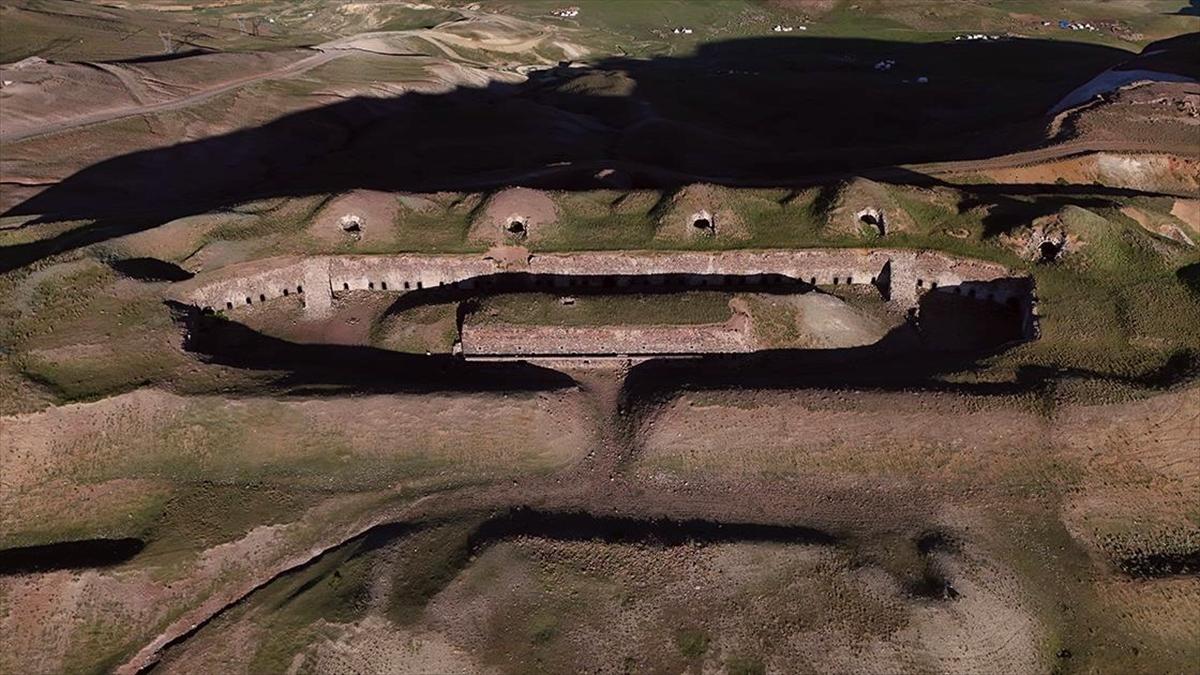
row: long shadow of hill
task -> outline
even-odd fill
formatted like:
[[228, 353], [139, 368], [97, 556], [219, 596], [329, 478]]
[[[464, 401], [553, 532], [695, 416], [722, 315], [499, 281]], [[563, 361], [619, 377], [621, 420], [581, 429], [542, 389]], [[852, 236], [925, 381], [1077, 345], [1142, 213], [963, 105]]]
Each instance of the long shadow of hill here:
[[1020, 366], [1011, 380], [990, 382], [950, 381], [946, 376], [967, 373], [980, 368], [990, 358], [1009, 348], [1002, 344], [986, 348], [939, 351], [918, 346], [916, 337], [904, 326], [877, 343], [862, 347], [813, 351], [777, 350], [744, 355], [713, 355], [690, 361], [651, 360], [632, 368], [622, 390], [622, 407], [636, 410], [688, 391], [759, 390], [799, 391], [816, 389], [841, 390], [941, 392], [980, 396], [1007, 396], [1042, 392], [1055, 383], [1070, 380], [1091, 380], [1118, 383], [1146, 390], [1162, 391], [1200, 376], [1200, 353], [1185, 349], [1173, 353], [1163, 365], [1135, 375], [1118, 375], [1089, 369], [1030, 366]]
[[988, 42], [903, 43], [878, 40], [821, 38], [758, 38], [703, 44], [694, 55], [648, 59], [608, 58], [585, 68], [560, 67], [536, 73], [524, 83], [459, 89], [440, 95], [408, 94], [388, 99], [358, 98], [286, 115], [259, 127], [114, 157], [84, 169], [6, 210], [4, 215], [38, 216], [33, 222], [82, 220], [90, 223], [45, 240], [0, 248], [0, 272], [55, 254], [255, 198], [334, 193], [357, 188], [410, 192], [480, 190], [512, 184], [571, 190], [611, 187], [668, 188], [699, 180], [731, 185], [781, 185], [805, 176], [830, 176], [907, 163], [975, 158], [1032, 147], [1042, 136], [1045, 112], [1064, 95], [1099, 72], [1132, 57], [1122, 50], [1080, 43], [1017, 39]]
[[1200, 352], [1188, 349], [1176, 351], [1160, 366], [1135, 375], [1117, 375], [1095, 370], [1028, 365], [1018, 368], [1012, 379], [992, 381], [948, 380], [947, 375], [968, 373], [981, 367], [990, 359], [1022, 342], [1020, 310], [1014, 306], [1001, 306], [962, 295], [958, 287], [944, 287], [937, 292], [924, 293], [919, 302], [919, 321], [899, 325], [873, 344], [839, 349], [778, 349], [746, 354], [716, 354], [686, 361], [650, 360], [631, 368], [622, 388], [623, 406], [636, 411], [686, 391], [757, 390], [801, 390], [808, 389], [941, 392], [988, 396], [1038, 393], [1058, 382], [1072, 379], [1106, 381], [1148, 390], [1163, 390], [1195, 378], [1200, 374]]
[[297, 343], [269, 336], [219, 316], [202, 314], [188, 307], [168, 302], [177, 320], [187, 331], [184, 347], [204, 361], [236, 368], [280, 373], [274, 385], [295, 392], [318, 392], [331, 393], [343, 390], [374, 393], [469, 391], [515, 392], [552, 390], [575, 386], [575, 381], [564, 373], [522, 362], [498, 363], [468, 362], [448, 354], [427, 356], [360, 346]]

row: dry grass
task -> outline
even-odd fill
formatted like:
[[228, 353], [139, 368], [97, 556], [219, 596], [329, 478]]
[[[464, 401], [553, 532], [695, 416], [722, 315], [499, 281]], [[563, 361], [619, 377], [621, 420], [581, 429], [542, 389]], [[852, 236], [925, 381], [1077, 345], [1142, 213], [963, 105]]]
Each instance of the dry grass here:
[[[420, 396], [383, 396], [336, 400], [284, 401], [262, 398], [227, 400], [214, 397], [189, 398], [148, 390], [100, 401], [2, 420], [5, 437], [17, 439], [3, 450], [6, 475], [4, 538], [6, 547], [75, 538], [132, 536], [164, 541], [158, 548], [196, 550], [235, 538], [256, 525], [287, 521], [308, 506], [332, 495], [396, 488], [432, 478], [459, 483], [496, 480], [519, 473], [539, 473], [562, 467], [579, 457], [587, 437], [575, 416], [561, 414], [577, 405], [570, 397]], [[76, 504], [69, 518], [58, 508], [67, 501]]]
[[[0, 8], [5, 63], [39, 53], [62, 75], [13, 108], [26, 124], [39, 124], [142, 95], [159, 101], [302, 56], [298, 48], [345, 36], [351, 54], [296, 77], [260, 82], [177, 108], [6, 145], [4, 209], [92, 166], [97, 181], [72, 194], [116, 205], [115, 231], [161, 195], [204, 204], [173, 204], [159, 227], [73, 248], [0, 276], [0, 547], [103, 537], [139, 537], [147, 549], [117, 568], [0, 576], [0, 672], [107, 672], [181, 616], [200, 616], [295, 560], [409, 501], [451, 503], [444, 518], [388, 540], [354, 539], [300, 570], [280, 576], [169, 653], [166, 672], [572, 672], [585, 665], [613, 672], [1184, 671], [1200, 660], [1200, 583], [1179, 568], [1200, 553], [1196, 389], [1177, 384], [1193, 374], [1200, 336], [1196, 249], [1161, 235], [1195, 228], [1194, 208], [1165, 196], [1131, 196], [1102, 186], [1183, 192], [1196, 188], [1192, 158], [1107, 155], [977, 173], [934, 191], [860, 180], [838, 191], [672, 185], [670, 190], [515, 191], [516, 205], [480, 192], [404, 195], [384, 189], [541, 181], [542, 172], [606, 157], [715, 176], [777, 172], [828, 144], [838, 160], [855, 161], [842, 145], [859, 137], [940, 147], [923, 112], [908, 138], [883, 138], [931, 91], [969, 118], [1030, 118], [1079, 72], [1103, 69], [1151, 40], [1191, 30], [1177, 4], [1062, 2], [1049, 17], [1043, 2], [719, 1], [480, 2], [474, 9], [422, 9], [396, 4], [257, 1], [183, 9], [184, 2], [93, 4], [21, 0]], [[181, 349], [181, 332], [162, 303], [167, 284], [122, 278], [104, 263], [113, 256], [155, 256], [197, 272], [277, 254], [481, 252], [513, 211], [532, 210], [529, 250], [802, 248], [872, 243], [852, 214], [864, 206], [885, 207], [895, 227], [880, 242], [999, 261], [1037, 280], [1042, 338], [945, 377], [946, 386], [1012, 382], [1015, 374], [1052, 373], [1043, 389], [1023, 397], [810, 390], [688, 392], [666, 401], [625, 438], [612, 427], [637, 415], [618, 394], [620, 380], [599, 374], [576, 390], [540, 394], [270, 395], [265, 386], [283, 376], [204, 364]], [[833, 533], [828, 543], [633, 544], [524, 535], [472, 551], [478, 504], [511, 503], [647, 517], [675, 514], [810, 524]], [[246, 312], [246, 326], [290, 341], [366, 345], [410, 352], [449, 351], [456, 332], [453, 303], [382, 316], [383, 305], [342, 297], [330, 322], [305, 322], [297, 305]], [[725, 294], [682, 294], [652, 298], [488, 298], [475, 317], [518, 323], [711, 323], [730, 316]], [[1168, 87], [1121, 94], [1063, 128], [1087, 138], [1188, 146], [1187, 121], [1157, 104], [1181, 95]], [[769, 346], [815, 346], [813, 326], [852, 316], [865, 340], [892, 318], [858, 303], [843, 314], [756, 296], [747, 301], [758, 339]], [[505, 89], [525, 66], [616, 54], [628, 59], [622, 69], [520, 88], [514, 101], [439, 107], [450, 90]], [[284, 140], [254, 131], [312, 107], [354, 98], [386, 99], [419, 91], [421, 103], [369, 126], [325, 116]], [[1053, 71], [1011, 42], [960, 52], [903, 43], [948, 40], [961, 29], [1087, 42], [1124, 51], [1068, 47]], [[86, 219], [22, 226], [23, 216], [0, 222], [0, 248], [94, 241]], [[1052, 218], [1077, 244], [1059, 264], [1034, 264], [1011, 245], [1040, 217]], [[114, 65], [130, 82], [70, 63], [157, 55], [186, 43], [223, 54]], [[620, 170], [571, 180], [610, 187], [654, 184], [653, 171]], [[886, 120], [856, 103], [822, 119], [847, 86], [879, 96]], [[758, 54], [761, 72], [709, 67], [739, 48]], [[356, 239], [335, 226], [351, 210], [367, 212], [366, 230]], [[700, 208], [716, 215], [716, 236], [696, 234], [688, 220]], [[806, 25], [805, 40], [771, 41], [773, 24]], [[1107, 22], [1097, 32], [1060, 31], [1056, 19]], [[816, 39], [852, 52], [847, 60], [805, 51]], [[892, 52], [908, 54], [891, 76], [869, 67]], [[1046, 184], [1044, 193], [1003, 194], [1002, 182]], [[887, 79], [906, 70], [933, 75], [922, 88]], [[241, 131], [217, 158], [202, 141]], [[1021, 90], [970, 91], [991, 81], [1029, 83]], [[562, 4], [581, 5], [576, 19], [547, 15]], [[773, 132], [797, 133], [779, 155]], [[1148, 124], [1129, 111], [1154, 109], [1163, 116]], [[659, 119], [637, 126], [643, 111], [641, 97]], [[329, 170], [329, 188], [303, 174]], [[821, 124], [792, 124], [808, 108]], [[178, 142], [198, 152], [156, 154]]]
[[[1036, 647], [1045, 665], [1061, 663], [1060, 652], [1071, 652], [1071, 666], [1121, 663], [1123, 669], [1172, 669], [1194, 657], [1194, 631], [1175, 630], [1169, 620], [1142, 621], [1156, 606], [1167, 616], [1196, 615], [1194, 578], [1173, 576], [1200, 551], [1195, 504], [1200, 463], [1195, 452], [1195, 405], [1198, 391], [1195, 387], [1142, 400], [1095, 407], [1063, 402], [1046, 410], [1019, 399], [849, 392], [810, 392], [803, 400], [783, 393], [687, 395], [667, 406], [644, 430], [638, 474], [661, 481], [668, 475], [692, 481], [738, 482], [755, 479], [888, 492], [899, 489], [945, 513], [960, 513], [955, 529], [1013, 575], [1020, 601], [1041, 626]], [[1145, 575], [1148, 594], [1135, 602], [1129, 574]]]

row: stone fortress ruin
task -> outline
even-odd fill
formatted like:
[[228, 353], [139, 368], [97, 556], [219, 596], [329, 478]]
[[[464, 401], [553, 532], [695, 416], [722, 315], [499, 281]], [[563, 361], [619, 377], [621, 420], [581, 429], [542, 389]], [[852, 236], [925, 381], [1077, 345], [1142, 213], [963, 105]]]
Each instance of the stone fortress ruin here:
[[[963, 337], [959, 343], [993, 341], [996, 345], [1035, 338], [1038, 332], [1032, 278], [1003, 266], [929, 250], [883, 248], [726, 249], [750, 236], [746, 224], [719, 185], [692, 184], [636, 206], [652, 214], [661, 251], [622, 250], [545, 253], [536, 250], [561, 244], [559, 206], [546, 191], [510, 186], [465, 204], [469, 211], [467, 241], [488, 251], [481, 254], [334, 254], [257, 260], [202, 274], [178, 288], [177, 299], [202, 311], [236, 313], [290, 296], [289, 313], [301, 308], [308, 322], [335, 321], [342, 311], [362, 302], [378, 308], [381, 298], [357, 295], [366, 292], [392, 295], [394, 303], [374, 320], [393, 320], [396, 314], [415, 306], [457, 304], [454, 346], [444, 336], [404, 342], [402, 349], [441, 353], [454, 351], [467, 358], [644, 358], [808, 348], [830, 349], [877, 343], [889, 331], [907, 323], [925, 337], [937, 330]], [[861, 178], [836, 184], [824, 197], [830, 214], [823, 226], [838, 236], [877, 240], [913, 229], [911, 220], [881, 185]], [[537, 310], [537, 321], [519, 319], [510, 324], [484, 300], [487, 296], [527, 294], [514, 302], [574, 305], [572, 295], [660, 295], [706, 290], [728, 301], [728, 314], [710, 308], [699, 325], [674, 299], [645, 299], [664, 308], [629, 319], [606, 312]], [[398, 201], [390, 194], [359, 190], [340, 195], [322, 209], [320, 233], [335, 231], [358, 242], [397, 221]], [[723, 250], [675, 250], [684, 241], [705, 249], [720, 240]], [[610, 202], [609, 208], [627, 208], [624, 193]], [[412, 324], [398, 330], [411, 337], [417, 329]], [[955, 304], [948, 314], [930, 305]], [[965, 305], [949, 296], [986, 303]], [[951, 329], [944, 319], [950, 314], [959, 325]], [[361, 248], [379, 250], [381, 240]], [[574, 325], [585, 315], [590, 325]], [[596, 300], [600, 306], [620, 301]]]
[[[287, 297], [300, 296], [307, 319], [327, 318], [340, 294], [369, 291], [401, 295], [453, 292], [467, 296], [492, 292], [613, 293], [735, 289], [779, 293], [841, 287], [873, 293], [892, 308], [915, 318], [925, 293], [947, 293], [1013, 308], [1020, 317], [1020, 334], [1025, 340], [1037, 338], [1037, 311], [1032, 279], [994, 263], [957, 257], [938, 252], [891, 249], [822, 249], [662, 253], [634, 252], [531, 253], [510, 246], [505, 251], [482, 255], [352, 255], [265, 259], [199, 275], [176, 286], [175, 299], [205, 312], [229, 312]], [[509, 327], [462, 338], [464, 356], [514, 358], [625, 355], [662, 356], [753, 351], [736, 316], [729, 323], [701, 328], [661, 326], [622, 330], [619, 334], [595, 327]], [[537, 340], [527, 339], [536, 330], [546, 333]]]

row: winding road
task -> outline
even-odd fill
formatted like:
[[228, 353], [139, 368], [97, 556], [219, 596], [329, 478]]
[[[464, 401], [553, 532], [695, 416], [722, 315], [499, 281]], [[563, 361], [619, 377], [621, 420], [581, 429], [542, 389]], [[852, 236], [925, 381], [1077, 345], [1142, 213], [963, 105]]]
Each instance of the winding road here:
[[[336, 50], [321, 51], [282, 67], [227, 81], [215, 86], [201, 90], [186, 96], [165, 101], [93, 112], [68, 119], [51, 121], [39, 126], [10, 133], [0, 128], [0, 142], [12, 143], [88, 126], [105, 123], [128, 117], [158, 113], [192, 106], [233, 90], [267, 80], [282, 79], [299, 75], [343, 56], [349, 52]], [[111, 73], [116, 69], [102, 68]], [[117, 77], [124, 82], [125, 78]]]

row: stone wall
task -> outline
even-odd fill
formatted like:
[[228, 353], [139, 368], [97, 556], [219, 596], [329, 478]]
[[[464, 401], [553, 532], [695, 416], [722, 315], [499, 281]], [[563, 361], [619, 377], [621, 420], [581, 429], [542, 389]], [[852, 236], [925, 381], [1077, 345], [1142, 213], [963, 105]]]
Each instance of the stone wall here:
[[180, 290], [171, 292], [172, 298], [200, 307], [215, 310], [235, 310], [243, 306], [267, 302], [276, 298], [296, 295], [301, 296], [306, 312], [313, 316], [322, 316], [328, 313], [332, 305], [329, 277], [330, 259], [326, 257], [299, 258], [272, 258], [229, 267], [210, 273], [203, 273], [180, 285]]
[[478, 277], [496, 273], [500, 270], [494, 261], [478, 257], [457, 255], [453, 256], [388, 255], [384, 256], [334, 257], [329, 259], [328, 268], [329, 283], [332, 291], [360, 290], [413, 291], [458, 283]]
[[916, 307], [920, 292], [950, 288], [978, 291], [977, 298], [999, 302], [1019, 301], [1027, 311], [1028, 336], [1036, 336], [1036, 313], [1031, 280], [994, 263], [960, 258], [938, 252], [885, 249], [806, 249], [798, 250], [696, 252], [594, 252], [528, 255], [522, 263], [515, 264], [480, 255], [415, 255], [325, 256], [267, 259], [201, 274], [172, 288], [175, 299], [209, 310], [229, 310], [294, 294], [302, 295], [307, 314], [317, 319], [330, 311], [333, 294], [344, 290], [373, 290], [403, 293], [449, 285], [470, 288], [484, 276], [512, 272], [577, 277], [598, 286], [606, 276], [621, 284], [621, 277], [646, 276], [652, 284], [666, 275], [690, 275], [695, 283], [715, 283], [723, 275], [745, 277], [752, 283], [770, 274], [820, 286], [876, 284], [890, 301], [904, 307]]

